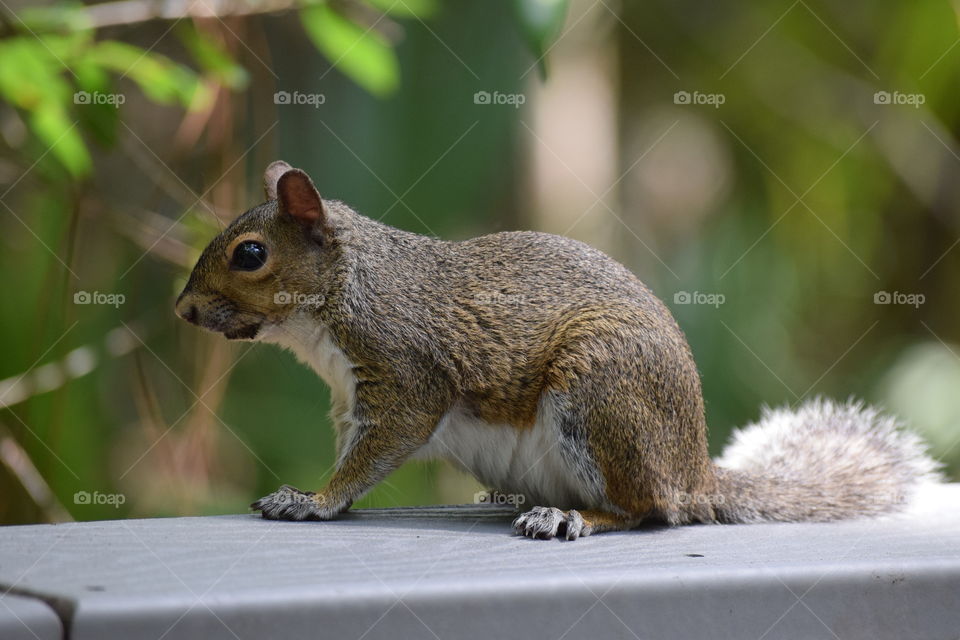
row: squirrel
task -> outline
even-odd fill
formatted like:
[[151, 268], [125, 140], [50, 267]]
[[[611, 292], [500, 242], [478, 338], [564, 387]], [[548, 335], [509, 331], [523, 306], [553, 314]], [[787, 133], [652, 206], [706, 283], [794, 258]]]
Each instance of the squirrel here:
[[290, 350], [329, 384], [337, 451], [335, 470], [325, 488], [307, 493], [287, 485], [250, 505], [269, 520], [331, 520], [409, 458], [443, 457], [498, 493], [520, 496], [534, 506], [513, 521], [514, 533], [536, 539], [565, 538], [629, 529], [648, 521], [668, 524], [821, 521], [875, 515], [900, 509], [919, 483], [941, 479], [919, 436], [902, 429], [897, 420], [856, 402], [810, 401], [796, 409], [765, 410], [760, 422], [735, 433], [733, 443], [716, 462], [709, 457], [701, 380], [686, 338], [666, 306], [629, 270], [600, 251], [570, 238], [537, 232], [501, 232], [455, 243], [399, 230], [365, 217], [340, 201], [323, 199], [308, 174], [277, 160], [264, 173], [265, 202], [242, 214], [204, 248], [174, 308], [182, 319], [230, 339], [275, 343]]

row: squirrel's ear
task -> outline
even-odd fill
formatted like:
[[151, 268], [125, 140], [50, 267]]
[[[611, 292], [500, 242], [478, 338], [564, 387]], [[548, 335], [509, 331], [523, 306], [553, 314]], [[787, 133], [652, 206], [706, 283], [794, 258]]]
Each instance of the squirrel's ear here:
[[272, 162], [266, 169], [263, 178], [263, 186], [265, 195], [268, 200], [275, 200], [278, 198], [277, 191], [277, 185], [279, 180], [282, 175], [293, 168], [287, 163], [281, 160]]
[[324, 222], [325, 215], [321, 197], [308, 175], [300, 169], [290, 169], [281, 175], [276, 185], [277, 195], [280, 211], [292, 217], [306, 227], [311, 228]]

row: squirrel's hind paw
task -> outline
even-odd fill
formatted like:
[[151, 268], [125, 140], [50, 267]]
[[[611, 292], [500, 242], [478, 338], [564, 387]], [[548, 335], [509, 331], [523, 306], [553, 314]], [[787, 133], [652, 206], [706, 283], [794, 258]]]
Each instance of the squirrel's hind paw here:
[[587, 524], [581, 514], [575, 510], [564, 511], [553, 507], [542, 507], [538, 506], [523, 514], [514, 520], [513, 525], [514, 533], [534, 539], [551, 539], [557, 536], [563, 536], [568, 540], [575, 540], [580, 537], [591, 535], [592, 527]]
[[316, 493], [301, 491], [289, 485], [283, 485], [280, 489], [256, 501], [250, 505], [251, 510], [260, 511], [264, 519], [277, 520], [326, 520], [333, 516], [317, 502]]

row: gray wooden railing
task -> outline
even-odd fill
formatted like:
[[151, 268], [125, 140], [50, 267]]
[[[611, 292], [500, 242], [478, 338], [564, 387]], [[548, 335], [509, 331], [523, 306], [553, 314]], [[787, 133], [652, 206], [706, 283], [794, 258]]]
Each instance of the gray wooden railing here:
[[198, 639], [325, 638], [356, 640], [423, 638], [544, 638], [765, 639], [784, 638], [960, 638], [960, 484], [929, 488], [909, 513], [893, 518], [822, 524], [784, 524], [655, 528], [595, 536], [573, 542], [527, 540], [508, 535], [509, 515], [502, 509], [481, 506], [364, 510], [327, 523], [268, 522], [252, 515], [94, 522], [2, 528], [0, 536], [0, 639]]

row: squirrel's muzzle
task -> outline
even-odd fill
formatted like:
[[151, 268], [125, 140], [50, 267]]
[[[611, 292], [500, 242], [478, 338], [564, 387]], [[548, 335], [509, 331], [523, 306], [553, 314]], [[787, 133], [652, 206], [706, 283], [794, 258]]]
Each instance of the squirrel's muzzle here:
[[252, 340], [257, 336], [264, 320], [263, 316], [247, 313], [239, 313], [233, 304], [219, 296], [212, 297], [197, 293], [188, 286], [178, 298], [175, 307], [176, 314], [185, 321], [210, 331], [218, 333], [231, 340]]

